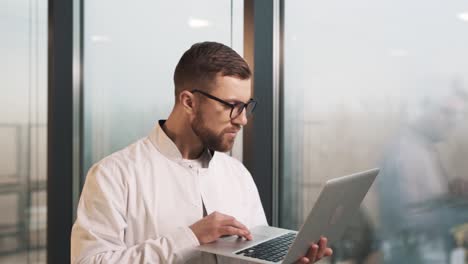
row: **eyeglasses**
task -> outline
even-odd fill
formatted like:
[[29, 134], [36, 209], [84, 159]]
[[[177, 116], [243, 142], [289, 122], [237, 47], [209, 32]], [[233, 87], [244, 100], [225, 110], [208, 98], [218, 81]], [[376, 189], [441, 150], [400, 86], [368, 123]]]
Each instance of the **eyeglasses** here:
[[254, 99], [250, 99], [247, 103], [240, 102], [232, 103], [227, 102], [210, 94], [207, 93], [200, 90], [195, 89], [190, 92], [195, 93], [199, 93], [211, 99], [219, 102], [231, 108], [230, 116], [231, 120], [237, 118], [243, 111], [245, 107], [246, 110], [246, 115], [248, 116], [252, 115], [257, 103]]

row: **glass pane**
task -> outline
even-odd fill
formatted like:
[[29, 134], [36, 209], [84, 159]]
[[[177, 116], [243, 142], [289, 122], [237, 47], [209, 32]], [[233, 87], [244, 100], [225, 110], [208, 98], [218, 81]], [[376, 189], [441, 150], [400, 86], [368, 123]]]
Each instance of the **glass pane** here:
[[[231, 1], [206, 0], [202, 1], [179, 0], [175, 1], [138, 1], [132, 4], [122, 1], [102, 0], [104, 1], [85, 1], [85, 27], [84, 46], [85, 50], [84, 81], [85, 106], [84, 113], [85, 126], [84, 149], [85, 166], [83, 171], [86, 172], [92, 164], [110, 153], [122, 148], [139, 138], [146, 136], [159, 119], [165, 119], [172, 109], [174, 98], [173, 73], [180, 56], [194, 43], [208, 40], [221, 42], [231, 46], [240, 33], [234, 34], [234, 28], [239, 28], [234, 23], [235, 19], [230, 16], [232, 12], [238, 10], [239, 1], [231, 6]], [[107, 11], [112, 6], [112, 12]]]
[[284, 70], [284, 110], [283, 121], [280, 222], [283, 227], [298, 229], [314, 203], [322, 184], [329, 179], [374, 167], [381, 167], [381, 172], [354, 219], [350, 219], [349, 227], [340, 243], [335, 244], [335, 261], [357, 263], [448, 263], [451, 255], [456, 256], [467, 249], [468, 233], [465, 225], [468, 221], [468, 168], [466, 160], [468, 149], [468, 118], [467, 114], [468, 78], [468, 3], [464, 1], [376, 1], [366, 0], [344, 1], [285, 1]]
[[46, 224], [47, 206], [46, 202], [47, 126], [47, 14], [48, 2], [44, 0], [36, 1], [12, 0], [10, 1], [0, 1], [0, 33], [2, 37], [0, 44], [0, 84], [2, 96], [0, 98], [0, 228], [0, 263], [46, 263]]

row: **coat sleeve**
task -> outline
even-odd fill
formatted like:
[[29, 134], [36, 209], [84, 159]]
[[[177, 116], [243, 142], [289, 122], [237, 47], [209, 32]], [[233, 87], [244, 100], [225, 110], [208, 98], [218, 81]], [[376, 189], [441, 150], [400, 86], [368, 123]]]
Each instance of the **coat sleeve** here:
[[95, 165], [88, 174], [77, 210], [77, 218], [72, 229], [71, 240], [71, 263], [182, 263], [186, 261], [195, 246], [199, 245], [198, 240], [189, 227], [181, 227], [168, 235], [149, 239], [139, 244], [127, 246], [124, 239], [127, 226], [127, 219], [126, 215], [128, 188], [124, 177], [119, 171], [106, 168], [100, 165]]

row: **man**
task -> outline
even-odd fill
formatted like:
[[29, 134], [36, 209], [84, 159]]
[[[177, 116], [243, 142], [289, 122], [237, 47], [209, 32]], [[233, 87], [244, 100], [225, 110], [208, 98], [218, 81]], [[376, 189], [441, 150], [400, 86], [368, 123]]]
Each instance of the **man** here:
[[[242, 164], [224, 153], [232, 148], [236, 135], [247, 122], [247, 117], [254, 110], [256, 102], [251, 97], [251, 72], [245, 61], [232, 49], [222, 44], [211, 42], [194, 44], [182, 57], [176, 67], [174, 76], [175, 92], [175, 105], [168, 119], [159, 122], [149, 136], [113, 154], [94, 165], [89, 171], [78, 208], [77, 219], [73, 227], [71, 241], [71, 263], [217, 263], [234, 263], [235, 260], [198, 252], [194, 248], [199, 245], [212, 242], [225, 235], [235, 235], [249, 240], [253, 239], [248, 228], [267, 223], [257, 190], [250, 174]], [[332, 254], [325, 238], [321, 238], [318, 244], [313, 244], [306, 256], [300, 259], [298, 263], [310, 263]]]

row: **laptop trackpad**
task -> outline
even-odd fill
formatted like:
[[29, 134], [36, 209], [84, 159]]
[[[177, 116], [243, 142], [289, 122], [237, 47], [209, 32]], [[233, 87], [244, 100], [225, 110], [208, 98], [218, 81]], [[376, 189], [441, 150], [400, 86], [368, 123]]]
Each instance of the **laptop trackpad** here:
[[214, 242], [197, 247], [198, 250], [222, 255], [231, 254], [242, 249], [249, 247], [282, 234], [289, 231], [289, 230], [266, 226], [259, 226], [251, 229], [253, 240], [249, 241], [243, 238], [239, 238], [238, 236], [230, 236], [221, 238]]
[[236, 251], [246, 247], [248, 247], [261, 241], [265, 240], [269, 238], [268, 236], [259, 234], [252, 234], [253, 236], [253, 240], [249, 241], [243, 238], [239, 238], [238, 236], [229, 236], [218, 239], [216, 242], [212, 243], [212, 246], [216, 247], [218, 249], [228, 249], [231, 251]]

